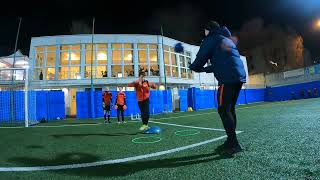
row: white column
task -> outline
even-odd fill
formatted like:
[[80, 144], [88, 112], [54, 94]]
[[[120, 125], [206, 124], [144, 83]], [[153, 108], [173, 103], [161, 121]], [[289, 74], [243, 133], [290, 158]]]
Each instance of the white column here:
[[112, 76], [111, 71], [112, 57], [112, 47], [111, 43], [108, 43], [108, 47], [107, 62], [107, 67], [108, 77], [111, 77]]
[[147, 44], [147, 64], [148, 72], [147, 76], [150, 76], [150, 51], [149, 44]]
[[[70, 72], [70, 66], [71, 66], [71, 50], [70, 49], [68, 50], [69, 57], [68, 57], [68, 76], [67, 79], [70, 79], [71, 72]], [[70, 45], [69, 45], [70, 46]], [[70, 48], [70, 47], [69, 48]]]
[[55, 80], [58, 80], [59, 78], [59, 71], [60, 57], [60, 45], [57, 45], [56, 48], [56, 55], [55, 70]]
[[121, 67], [122, 75], [123, 78], [124, 76], [124, 72], [125, 74], [124, 69], [124, 44], [121, 44], [121, 65], [122, 69]]
[[134, 49], [133, 52], [134, 55], [133, 56], [134, 60], [133, 58], [134, 64], [134, 77], [135, 77], [137, 78], [139, 74], [139, 66], [138, 47], [137, 43], [134, 43], [133, 46]]
[[85, 63], [86, 53], [85, 44], [81, 44], [80, 51], [81, 49], [80, 54], [80, 71], [81, 79], [84, 79], [85, 77]]
[[176, 54], [176, 57], [178, 69], [178, 77], [181, 78], [181, 72], [180, 59], [180, 55], [178, 54]]
[[47, 46], [45, 46], [44, 51], [44, 60], [42, 70], [43, 68], [43, 81], [45, 81], [46, 83], [47, 79], [47, 67], [46, 69], [47, 65]]
[[35, 75], [34, 68], [35, 70], [35, 61], [36, 51], [34, 47], [32, 46], [31, 46], [32, 48], [30, 52], [32, 53], [28, 56], [30, 57], [29, 61], [31, 62], [30, 65], [30, 69], [34, 70], [33, 71], [29, 71], [29, 74], [31, 78], [28, 80], [36, 80]]
[[164, 81], [164, 74], [165, 76], [164, 70], [165, 72], [164, 67], [164, 48], [162, 46], [162, 41], [161, 36], [158, 36], [158, 61], [159, 66], [160, 78], [163, 83]]

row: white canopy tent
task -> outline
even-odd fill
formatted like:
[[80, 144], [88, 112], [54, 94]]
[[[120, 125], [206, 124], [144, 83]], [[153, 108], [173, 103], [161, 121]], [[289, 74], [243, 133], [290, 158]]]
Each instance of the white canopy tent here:
[[[15, 67], [23, 68], [21, 67], [23, 67], [27, 68], [29, 65], [29, 60], [28, 56], [22, 54], [20, 50], [19, 50], [15, 53]], [[14, 55], [14, 54], [10, 54], [12, 55], [0, 57], [0, 68], [11, 68], [13, 67]]]
[[[23, 71], [16, 71], [15, 70], [14, 75], [12, 70], [3, 70], [6, 68], [13, 68], [14, 54], [10, 54], [12, 55], [0, 57], [0, 68], [2, 69], [0, 72], [0, 80], [11, 80], [12, 75], [15, 76], [15, 80], [23, 80], [24, 78], [24, 76]], [[29, 60], [28, 56], [22, 54], [20, 50], [18, 50], [15, 54], [15, 68], [28, 68], [29, 66]]]

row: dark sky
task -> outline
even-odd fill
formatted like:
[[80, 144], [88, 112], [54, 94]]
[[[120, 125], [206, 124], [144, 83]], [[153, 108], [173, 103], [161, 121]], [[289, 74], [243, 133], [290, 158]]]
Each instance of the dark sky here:
[[320, 18], [320, 0], [230, 0], [216, 1], [212, 0], [176, 1], [159, 1], [143, 1], [103, 0], [99, 1], [95, 0], [86, 1], [68, 0], [61, 1], [39, 0], [30, 0], [19, 2], [13, 1], [2, 8], [0, 20], [1, 25], [0, 32], [0, 55], [6, 55], [13, 53], [16, 33], [18, 24], [18, 16], [23, 16], [18, 46], [23, 52], [28, 54], [31, 37], [53, 35], [70, 34], [70, 28], [72, 20], [82, 20], [90, 25], [92, 16], [96, 17], [95, 33], [106, 34], [138, 33], [147, 34], [160, 34], [160, 26], [163, 25], [164, 31], [164, 35], [170, 37], [189, 43], [198, 45], [201, 40], [203, 32], [203, 26], [210, 20], [215, 20], [231, 29], [231, 31], [239, 31], [243, 23], [255, 17], [260, 17], [264, 19], [267, 24], [273, 24], [285, 27], [290, 26], [303, 36], [305, 43], [305, 47], [311, 50], [312, 56], [320, 58], [320, 30], [317, 31], [312, 28], [312, 24], [318, 18]]

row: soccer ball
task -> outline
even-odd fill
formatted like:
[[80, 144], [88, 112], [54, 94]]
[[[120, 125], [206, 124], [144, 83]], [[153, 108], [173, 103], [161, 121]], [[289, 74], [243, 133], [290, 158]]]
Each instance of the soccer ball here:
[[180, 53], [184, 52], [184, 48], [182, 44], [183, 43], [177, 43], [176, 45], [175, 43], [174, 50], [176, 53]]

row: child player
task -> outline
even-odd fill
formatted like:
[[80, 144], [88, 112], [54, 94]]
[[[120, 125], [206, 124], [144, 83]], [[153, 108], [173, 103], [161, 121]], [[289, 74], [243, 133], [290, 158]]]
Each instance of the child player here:
[[[104, 117], [105, 123], [111, 123], [110, 118], [110, 107], [112, 100], [112, 93], [110, 92], [108, 87], [106, 87], [104, 93], [102, 95], [102, 101], [104, 113]], [[108, 113], [108, 122], [106, 118], [106, 117]]]
[[120, 123], [120, 114], [121, 112], [122, 119], [122, 123], [125, 123], [124, 118], [124, 111], [126, 108], [126, 96], [124, 92], [122, 91], [122, 87], [119, 87], [119, 91], [116, 97], [116, 100], [115, 105], [117, 106], [115, 106], [117, 110], [117, 115], [118, 123]]

